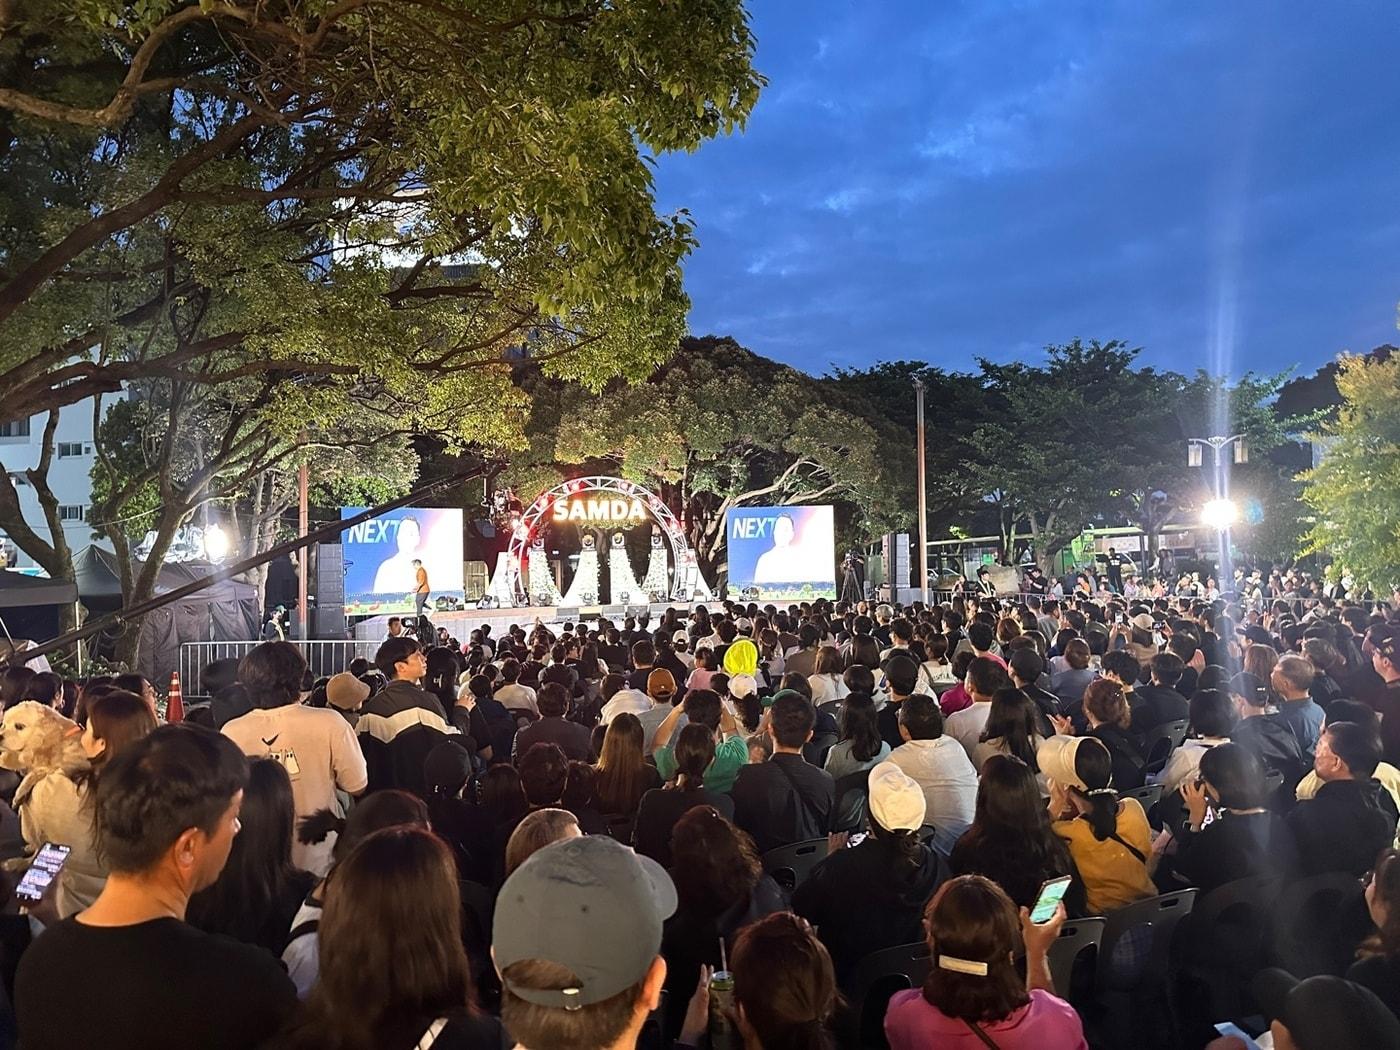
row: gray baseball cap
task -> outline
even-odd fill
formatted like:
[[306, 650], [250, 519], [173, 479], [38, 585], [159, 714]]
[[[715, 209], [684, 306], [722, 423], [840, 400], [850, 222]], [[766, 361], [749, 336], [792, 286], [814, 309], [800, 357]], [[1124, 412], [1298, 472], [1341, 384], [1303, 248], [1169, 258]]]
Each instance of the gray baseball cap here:
[[660, 950], [663, 922], [677, 910], [677, 895], [670, 877], [662, 866], [605, 836], [588, 836], [556, 842], [537, 851], [506, 880], [497, 899], [493, 928], [493, 956], [500, 971], [523, 960], [543, 960], [562, 966], [579, 978], [578, 987], [558, 990], [521, 988], [502, 978], [509, 991], [522, 1000], [546, 1007], [575, 1009], [601, 1002], [633, 986], [644, 977]]

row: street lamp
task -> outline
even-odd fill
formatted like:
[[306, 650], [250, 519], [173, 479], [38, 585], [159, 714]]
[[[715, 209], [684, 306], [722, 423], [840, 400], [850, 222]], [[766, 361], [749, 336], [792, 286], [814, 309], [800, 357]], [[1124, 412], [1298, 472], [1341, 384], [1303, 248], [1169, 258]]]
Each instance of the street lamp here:
[[1208, 501], [1202, 508], [1202, 521], [1204, 525], [1219, 532], [1225, 532], [1233, 525], [1239, 521], [1239, 509], [1235, 502], [1226, 498], [1219, 498]]
[[203, 540], [206, 558], [211, 562], [220, 564], [227, 556], [230, 549], [230, 539], [219, 524], [212, 524], [205, 527], [203, 534]]

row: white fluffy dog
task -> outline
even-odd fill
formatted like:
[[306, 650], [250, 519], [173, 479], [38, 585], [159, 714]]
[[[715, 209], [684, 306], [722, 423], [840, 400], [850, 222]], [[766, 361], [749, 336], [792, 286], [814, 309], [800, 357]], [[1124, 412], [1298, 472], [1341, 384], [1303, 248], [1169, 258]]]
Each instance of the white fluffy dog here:
[[71, 775], [89, 767], [80, 743], [80, 734], [78, 725], [51, 707], [35, 701], [24, 701], [6, 710], [0, 725], [0, 766], [25, 774], [17, 798], [27, 793], [27, 787], [33, 781], [56, 771]]

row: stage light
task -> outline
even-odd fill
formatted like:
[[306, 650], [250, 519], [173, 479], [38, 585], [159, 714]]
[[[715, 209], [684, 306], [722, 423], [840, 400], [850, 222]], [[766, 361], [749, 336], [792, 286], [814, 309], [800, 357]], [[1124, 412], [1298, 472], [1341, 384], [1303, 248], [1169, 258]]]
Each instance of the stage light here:
[[1239, 507], [1231, 500], [1222, 498], [1212, 500], [1206, 503], [1202, 509], [1202, 521], [1205, 525], [1218, 531], [1224, 531], [1239, 520]]
[[209, 561], [217, 563], [223, 561], [227, 556], [231, 546], [229, 538], [222, 528], [216, 524], [208, 526], [204, 529], [203, 538], [205, 553]]

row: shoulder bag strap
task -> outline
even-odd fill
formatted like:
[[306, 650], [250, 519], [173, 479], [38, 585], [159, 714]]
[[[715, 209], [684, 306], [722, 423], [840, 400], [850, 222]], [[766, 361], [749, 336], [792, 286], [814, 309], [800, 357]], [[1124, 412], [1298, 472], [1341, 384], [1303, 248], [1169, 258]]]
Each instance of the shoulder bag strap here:
[[990, 1050], [1000, 1050], [997, 1043], [984, 1031], [981, 1028], [969, 1021], [964, 1020], [965, 1024], [974, 1035]]
[[1108, 836], [1112, 840], [1117, 842], [1125, 848], [1142, 863], [1147, 864], [1147, 859], [1143, 853], [1126, 841], [1115, 831]]
[[446, 1017], [440, 1017], [430, 1024], [416, 1045], [415, 1050], [429, 1050], [436, 1042], [438, 1037], [448, 1022]]
[[782, 762], [773, 763], [770, 758], [770, 763], [778, 767], [791, 786], [803, 810], [809, 817], [813, 818], [813, 822], [820, 827], [823, 823], [808, 802], [798, 783]]

